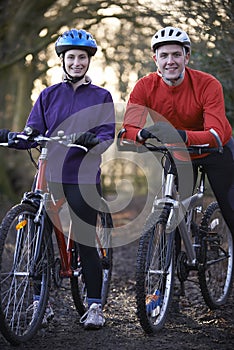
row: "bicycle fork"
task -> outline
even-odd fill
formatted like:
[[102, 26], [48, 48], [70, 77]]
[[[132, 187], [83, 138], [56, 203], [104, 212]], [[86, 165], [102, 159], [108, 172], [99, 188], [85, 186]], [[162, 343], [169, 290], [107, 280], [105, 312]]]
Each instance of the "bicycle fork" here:
[[191, 267], [195, 267], [197, 262], [196, 255], [196, 246], [192, 243], [189, 235], [190, 233], [190, 227], [192, 218], [190, 217], [187, 222], [185, 217], [187, 213], [191, 212], [194, 208], [202, 205], [203, 195], [203, 188], [199, 188], [204, 185], [203, 182], [200, 185], [197, 193], [190, 197], [180, 202], [179, 200], [175, 199], [178, 195], [175, 189], [175, 182], [176, 176], [171, 173], [167, 174], [167, 175], [164, 187], [164, 197], [160, 199], [155, 199], [154, 204], [154, 210], [160, 209], [161, 213], [159, 219], [162, 223], [163, 221], [166, 226], [166, 232], [169, 233], [175, 231], [178, 226], [180, 234], [185, 246], [186, 254], [187, 252], [188, 263]]

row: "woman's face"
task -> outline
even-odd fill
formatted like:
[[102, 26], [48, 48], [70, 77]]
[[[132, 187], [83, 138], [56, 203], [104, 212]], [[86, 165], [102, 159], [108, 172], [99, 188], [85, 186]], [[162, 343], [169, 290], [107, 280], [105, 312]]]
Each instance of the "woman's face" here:
[[85, 75], [89, 67], [90, 59], [88, 54], [86, 51], [78, 49], [73, 49], [66, 52], [65, 51], [64, 59], [64, 63], [66, 71], [70, 76], [75, 77], [81, 77]]

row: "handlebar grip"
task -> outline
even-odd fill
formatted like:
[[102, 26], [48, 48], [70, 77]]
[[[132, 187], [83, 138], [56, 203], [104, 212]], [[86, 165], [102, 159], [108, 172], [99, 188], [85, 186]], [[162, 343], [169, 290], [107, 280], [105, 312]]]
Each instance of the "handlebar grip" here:
[[215, 138], [218, 145], [218, 151], [219, 153], [223, 153], [223, 147], [222, 142], [217, 132], [212, 128], [209, 130]]

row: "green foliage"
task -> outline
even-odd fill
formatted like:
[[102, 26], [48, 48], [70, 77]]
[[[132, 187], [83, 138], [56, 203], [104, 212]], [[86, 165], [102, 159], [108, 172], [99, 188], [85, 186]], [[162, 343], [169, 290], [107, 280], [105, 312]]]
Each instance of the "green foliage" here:
[[192, 48], [192, 59], [191, 61], [193, 68], [203, 70], [215, 76], [222, 83], [224, 91], [226, 106], [226, 113], [232, 125], [234, 126], [234, 97], [233, 93], [234, 63], [234, 28], [233, 24], [234, 16], [234, 2], [231, 0], [218, 0], [208, 1], [204, 0], [200, 1], [188, 0], [184, 0], [179, 7], [178, 11], [180, 15], [177, 22], [184, 26], [185, 24], [193, 43]]

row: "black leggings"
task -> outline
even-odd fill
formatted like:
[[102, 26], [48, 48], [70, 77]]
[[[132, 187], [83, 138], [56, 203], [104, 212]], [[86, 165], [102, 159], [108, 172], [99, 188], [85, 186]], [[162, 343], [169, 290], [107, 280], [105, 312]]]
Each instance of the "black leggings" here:
[[214, 153], [204, 158], [193, 161], [193, 165], [196, 176], [196, 174], [199, 164], [203, 166], [212, 189], [220, 208], [223, 216], [233, 235], [234, 235], [234, 140], [232, 139], [224, 146], [224, 150], [223, 154]]
[[[225, 147], [224, 145], [224, 150], [223, 154], [213, 153], [203, 158], [197, 159], [192, 161], [192, 167], [188, 166], [186, 162], [176, 160], [176, 165], [179, 176], [179, 192], [182, 198], [185, 198], [191, 195], [192, 189], [195, 187], [198, 174], [198, 168], [202, 166], [206, 174], [214, 194], [221, 210], [222, 214], [234, 238], [234, 141], [232, 138]], [[177, 242], [176, 246], [179, 250], [176, 252], [177, 256], [180, 251], [181, 238], [177, 231], [176, 238]], [[192, 174], [193, 179], [188, 180]]]
[[60, 184], [50, 183], [49, 187], [55, 198], [65, 197], [67, 201], [72, 221], [72, 226], [76, 241], [78, 242], [80, 255], [84, 277], [87, 288], [87, 298], [101, 299], [102, 277], [102, 268], [97, 250], [95, 246], [96, 221], [97, 217], [97, 209], [100, 203], [100, 198], [101, 189], [100, 185], [92, 184], [83, 184], [79, 185], [75, 184]]
[[234, 142], [233, 138], [224, 147], [224, 151], [222, 154], [216, 153], [212, 153], [203, 158], [197, 159], [192, 161], [192, 167], [189, 167], [193, 173], [194, 178], [191, 180], [191, 172], [188, 171], [189, 165], [185, 162], [176, 161], [176, 164], [179, 175], [179, 192], [182, 198], [189, 196], [191, 193], [192, 187], [195, 186], [199, 167], [200, 165], [204, 169], [213, 192], [221, 210], [223, 216], [233, 235], [234, 235]]

